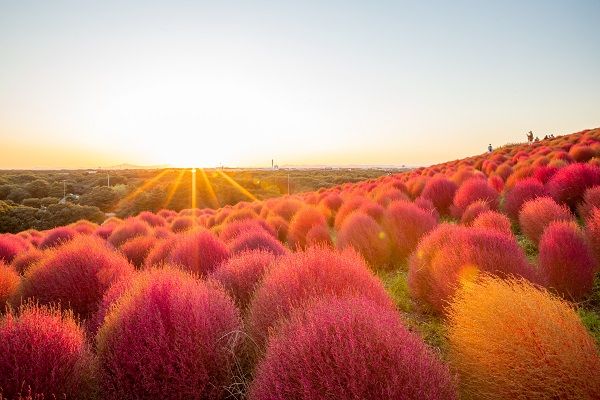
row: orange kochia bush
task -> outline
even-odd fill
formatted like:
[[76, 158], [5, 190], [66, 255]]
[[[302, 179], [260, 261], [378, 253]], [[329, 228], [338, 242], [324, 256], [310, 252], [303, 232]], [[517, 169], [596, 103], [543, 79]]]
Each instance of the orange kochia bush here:
[[447, 334], [449, 342], [449, 358], [451, 366], [458, 374], [462, 393], [465, 398], [482, 399], [488, 398], [501, 399], [600, 399], [600, 357], [594, 341], [580, 321], [578, 316], [569, 304], [523, 280], [502, 280], [486, 276], [475, 283], [468, 283], [458, 292], [447, 313]]

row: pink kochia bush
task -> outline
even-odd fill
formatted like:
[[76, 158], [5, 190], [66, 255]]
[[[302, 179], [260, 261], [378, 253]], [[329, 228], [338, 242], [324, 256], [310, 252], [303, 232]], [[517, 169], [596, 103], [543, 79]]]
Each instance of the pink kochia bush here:
[[110, 309], [97, 335], [97, 350], [100, 367], [100, 386], [104, 399], [225, 399], [228, 387], [232, 382], [232, 370], [237, 343], [237, 334], [241, 328], [240, 316], [231, 299], [220, 286], [200, 281], [188, 273], [174, 268], [147, 270], [138, 274], [129, 287], [118, 299]]
[[547, 196], [547, 192], [542, 183], [537, 179], [533, 178], [529, 178], [524, 180], [517, 182], [513, 189], [506, 194], [504, 201], [504, 209], [507, 215], [513, 220], [517, 220], [522, 206], [526, 201], [541, 197]]
[[251, 299], [255, 289], [262, 279], [265, 272], [274, 262], [277, 257], [271, 252], [260, 250], [253, 250], [236, 254], [220, 265], [211, 275], [211, 277], [221, 283], [235, 301], [237, 305], [241, 310], [246, 309]]
[[494, 230], [510, 235], [512, 234], [511, 226], [511, 222], [505, 215], [495, 211], [488, 211], [480, 214], [477, 217], [472, 223], [471, 226], [478, 228], [484, 228]]
[[28, 247], [23, 239], [15, 235], [5, 234], [0, 234], [0, 261], [4, 261], [6, 263], [10, 263], [13, 259], [17, 255], [22, 252]]
[[545, 229], [551, 222], [558, 221], [572, 221], [574, 217], [566, 206], [557, 204], [551, 197], [540, 197], [524, 203], [519, 214], [519, 221], [521, 229], [527, 238], [537, 245]]
[[575, 163], [561, 169], [553, 176], [547, 184], [547, 187], [550, 194], [556, 201], [566, 204], [574, 209], [582, 199], [586, 189], [600, 184], [600, 167], [588, 164]]
[[581, 300], [592, 291], [595, 273], [597, 269], [597, 263], [582, 231], [574, 222], [553, 222], [546, 229], [541, 238], [539, 246], [539, 271], [542, 283], [568, 300]]
[[487, 202], [492, 210], [498, 209], [499, 194], [495, 189], [488, 185], [487, 181], [479, 178], [471, 178], [463, 183], [456, 192], [454, 199], [454, 204], [461, 213], [472, 203], [478, 200], [482, 200]]
[[447, 302], [451, 300], [457, 289], [465, 283], [476, 280], [480, 273], [486, 272], [501, 277], [512, 275], [533, 279], [533, 270], [527, 261], [524, 251], [520, 247], [513, 236], [496, 230], [480, 228], [470, 228], [446, 224], [442, 224], [422, 239], [409, 261], [408, 285], [411, 295], [427, 304], [436, 312], [443, 313]]
[[414, 204], [406, 202], [401, 201], [390, 204], [383, 217], [383, 225], [385, 230], [389, 236], [392, 248], [392, 255], [395, 263], [403, 263], [409, 255], [416, 247], [420, 239], [437, 225], [437, 218], [429, 211], [423, 209]]
[[168, 259], [170, 263], [174, 264], [188, 271], [204, 276], [213, 271], [218, 265], [229, 257], [229, 251], [223, 242], [218, 239], [214, 234], [207, 230], [201, 229], [186, 233], [174, 240], [174, 246]]
[[585, 220], [591, 215], [594, 208], [600, 208], [600, 185], [587, 189], [584, 195], [583, 200], [578, 207], [578, 213], [581, 218]]
[[588, 217], [586, 221], [586, 225], [585, 232], [590, 245], [594, 255], [595, 255], [597, 261], [600, 263], [600, 208], [595, 208]]
[[44, 256], [44, 252], [41, 251], [34, 247], [32, 247], [20, 253], [12, 260], [11, 264], [19, 274], [24, 274], [29, 267], [33, 264], [41, 260]]
[[71, 313], [49, 308], [28, 304], [21, 307], [18, 314], [11, 311], [0, 319], [0, 397], [8, 399], [17, 399], [30, 394], [32, 398], [49, 399], [94, 399], [94, 358], [87, 344], [84, 332], [74, 319]]
[[396, 311], [362, 298], [346, 298], [342, 299], [326, 299], [294, 314], [288, 323], [283, 325], [271, 340], [265, 358], [260, 363], [250, 391], [249, 400], [293, 399], [304, 400], [323, 399], [429, 399], [434, 400], [457, 399], [457, 392], [449, 370], [425, 345], [420, 338], [405, 327]]
[[78, 233], [75, 229], [67, 227], [59, 227], [51, 230], [46, 233], [46, 235], [39, 245], [38, 248], [43, 249], [58, 246], [70, 240], [75, 237]]
[[229, 249], [232, 254], [237, 254], [249, 250], [262, 250], [270, 252], [276, 255], [284, 255], [288, 250], [273, 236], [267, 232], [261, 229], [256, 231], [245, 231], [241, 233], [233, 240], [229, 244]]
[[464, 211], [460, 219], [461, 224], [466, 225], [471, 225], [476, 218], [480, 215], [491, 210], [488, 202], [483, 200], [478, 200], [471, 203]]
[[146, 222], [132, 218], [129, 218], [116, 227], [115, 228], [107, 239], [109, 243], [116, 247], [118, 247], [128, 240], [138, 236], [143, 236], [148, 234], [150, 230], [150, 226]]
[[427, 182], [421, 194], [421, 197], [431, 200], [438, 212], [443, 215], [449, 214], [449, 207], [452, 205], [455, 194], [458, 187], [453, 181], [443, 177], [435, 177]]
[[295, 248], [304, 249], [307, 245], [306, 240], [306, 236], [310, 229], [316, 226], [327, 226], [326, 218], [317, 208], [309, 206], [305, 206], [296, 213], [292, 219], [289, 226], [288, 237], [287, 237], [290, 248], [295, 249]]
[[145, 259], [149, 253], [156, 243], [156, 239], [151, 236], [137, 236], [127, 241], [121, 246], [120, 250], [125, 256], [135, 267], [140, 268], [143, 266]]
[[255, 293], [249, 308], [248, 331], [256, 344], [258, 353], [262, 353], [266, 345], [270, 329], [289, 316], [293, 309], [317, 298], [328, 297], [351, 297], [359, 295], [367, 297], [383, 307], [393, 307], [391, 300], [388, 296], [380, 280], [371, 273], [365, 262], [355, 251], [347, 250], [340, 252], [327, 248], [313, 247], [301, 252], [291, 253], [282, 257], [269, 269]]
[[133, 266], [119, 253], [111, 249], [100, 239], [94, 237], [81, 235], [60, 247], [48, 251], [43, 259], [29, 268], [24, 277], [22, 287], [22, 297], [27, 298], [33, 298], [42, 304], [59, 303], [66, 308], [71, 308], [75, 314], [85, 319], [95, 312], [104, 292], [112, 282], [133, 271]]
[[390, 240], [387, 234], [379, 224], [372, 218], [366, 214], [356, 211], [347, 217], [342, 224], [337, 236], [337, 244], [338, 248], [343, 249], [351, 247], [358, 251], [374, 269], [386, 268], [390, 262], [391, 252], [392, 250]]

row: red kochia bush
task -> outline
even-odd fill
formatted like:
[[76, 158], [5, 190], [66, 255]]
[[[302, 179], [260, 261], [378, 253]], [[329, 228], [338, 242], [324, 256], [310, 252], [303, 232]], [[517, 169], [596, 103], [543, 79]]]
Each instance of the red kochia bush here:
[[174, 240], [174, 246], [168, 258], [169, 262], [191, 272], [204, 276], [211, 272], [222, 262], [229, 257], [229, 251], [223, 242], [218, 239], [214, 234], [209, 231], [202, 229], [186, 233]]
[[284, 255], [288, 250], [275, 238], [270, 234], [263, 230], [258, 230], [256, 231], [245, 231], [238, 235], [234, 240], [229, 243], [229, 249], [232, 254], [237, 254], [249, 250], [263, 250], [268, 251], [276, 255]]
[[569, 304], [543, 290], [538, 289], [525, 281], [506, 281], [487, 277], [474, 284], [466, 285], [457, 295], [448, 312], [447, 335], [449, 342], [449, 358], [451, 366], [458, 373], [462, 396], [469, 399], [600, 399], [600, 359], [596, 345]]
[[446, 304], [452, 297], [457, 289], [463, 284], [477, 279], [480, 272], [486, 272], [502, 277], [513, 275], [533, 278], [533, 271], [527, 260], [525, 255], [513, 236], [494, 230], [478, 228], [470, 228], [453, 225], [443, 224], [422, 239], [409, 261], [408, 285], [412, 296], [430, 305], [435, 312], [442, 313]]
[[19, 274], [24, 274], [29, 267], [33, 264], [41, 260], [44, 256], [44, 252], [34, 247], [22, 252], [15, 257], [11, 263], [11, 264]]
[[490, 208], [489, 203], [483, 200], [478, 200], [471, 203], [464, 211], [460, 219], [461, 224], [466, 225], [471, 225], [474, 220], [480, 215], [486, 212], [491, 211]]
[[504, 215], [498, 212], [494, 211], [488, 211], [482, 213], [473, 221], [472, 226], [479, 228], [484, 228], [494, 230], [510, 235], [512, 234], [511, 223], [509, 219]]
[[421, 197], [431, 200], [438, 212], [443, 215], [449, 214], [449, 207], [452, 205], [454, 197], [458, 187], [454, 182], [444, 177], [434, 177], [427, 182], [421, 194]]
[[383, 225], [391, 240], [392, 252], [395, 262], [402, 263], [416, 247], [421, 237], [434, 228], [437, 224], [437, 220], [432, 213], [419, 207], [414, 204], [405, 202], [396, 202], [391, 204], [385, 212], [383, 220]]
[[586, 221], [585, 233], [590, 244], [592, 250], [595, 256], [597, 261], [600, 262], [600, 208], [595, 208], [589, 216]]
[[4, 261], [6, 263], [10, 263], [17, 254], [24, 251], [28, 247], [25, 241], [21, 238], [17, 236], [8, 234], [0, 234], [0, 261]]
[[93, 387], [93, 370], [94, 360], [86, 341], [83, 330], [75, 321], [70, 313], [29, 304], [21, 307], [18, 315], [11, 311], [0, 319], [0, 392], [5, 399], [17, 399], [28, 394], [34, 398], [95, 399]]
[[182, 216], [174, 219], [171, 223], [170, 227], [173, 233], [178, 233], [188, 231], [194, 227], [196, 221], [195, 217], [187, 216]]
[[160, 227], [165, 225], [166, 223], [165, 219], [161, 216], [148, 211], [142, 211], [137, 217], [137, 218], [142, 220], [149, 224], [150, 226], [155, 227]]
[[600, 167], [586, 164], [575, 163], [561, 169], [551, 178], [547, 185], [548, 191], [553, 198], [557, 201], [566, 204], [574, 209], [582, 199], [586, 189], [600, 184]]
[[145, 259], [150, 251], [156, 243], [156, 239], [151, 236], [138, 236], [129, 240], [122, 244], [120, 250], [131, 263], [138, 268], [141, 268], [143, 266]]
[[542, 183], [538, 180], [534, 178], [527, 178], [527, 179], [517, 182], [513, 189], [506, 194], [504, 202], [504, 209], [506, 213], [511, 219], [516, 220], [518, 219], [519, 212], [522, 206], [526, 201], [540, 197], [547, 196], [547, 192]]
[[74, 238], [78, 233], [76, 230], [68, 227], [59, 227], [51, 230], [47, 232], [44, 238], [41, 242], [38, 247], [42, 249], [58, 246]]
[[590, 216], [594, 208], [600, 208], [600, 185], [588, 188], [584, 194], [583, 200], [578, 207], [577, 211], [580, 217], [585, 220]]
[[11, 266], [7, 265], [0, 260], [0, 315], [4, 310], [5, 306], [7, 302], [11, 301], [16, 294], [20, 283], [20, 277], [16, 270]]
[[227, 394], [226, 388], [231, 384], [234, 353], [237, 346], [236, 334], [241, 328], [240, 316], [232, 301], [222, 288], [196, 279], [188, 273], [171, 268], [140, 272], [133, 280], [130, 287], [119, 297], [105, 318], [97, 336], [97, 350], [100, 367], [100, 385], [104, 399], [221, 399]]
[[306, 236], [309, 230], [315, 226], [328, 226], [325, 218], [317, 208], [309, 206], [305, 206], [298, 211], [297, 212], [292, 219], [289, 226], [288, 237], [288, 241], [290, 248], [294, 249], [297, 248], [302, 249], [306, 247]]
[[150, 226], [146, 222], [132, 218], [126, 220], [115, 228], [107, 239], [109, 243], [116, 247], [118, 247], [122, 244], [128, 240], [133, 238], [137, 236], [143, 236], [149, 234]]
[[258, 250], [253, 250], [234, 255], [222, 264], [212, 273], [211, 277], [220, 282], [233, 298], [240, 309], [246, 309], [257, 285], [261, 281], [265, 271], [276, 259], [275, 255], [270, 252]]
[[24, 298], [34, 298], [42, 304], [60, 302], [61, 306], [71, 308], [75, 314], [83, 318], [87, 318], [95, 311], [104, 292], [113, 281], [133, 271], [133, 266], [120, 254], [110, 249], [100, 239], [88, 236], [80, 236], [60, 247], [48, 251], [43, 259], [29, 268], [24, 277], [22, 288], [22, 294]]
[[303, 252], [291, 253], [280, 258], [265, 276], [262, 283], [257, 289], [249, 309], [248, 331], [258, 347], [258, 352], [264, 351], [269, 333], [269, 329], [275, 326], [281, 320], [287, 318], [292, 310], [316, 298], [325, 297], [346, 297], [359, 295], [364, 296], [383, 306], [394, 307], [381, 282], [369, 270], [363, 259], [355, 251], [347, 250], [341, 253], [329, 248], [312, 247]]
[[493, 210], [497, 209], [498, 205], [498, 193], [495, 189], [488, 185], [487, 181], [479, 178], [471, 178], [463, 183], [456, 192], [454, 199], [454, 204], [460, 211], [464, 211], [469, 205], [475, 201], [480, 200], [486, 201]]
[[234, 221], [227, 224], [223, 226], [219, 233], [219, 238], [226, 243], [227, 243], [233, 240], [239, 235], [244, 232], [249, 231], [254, 231], [254, 232], [259, 230], [264, 231], [272, 235], [273, 236], [277, 236], [274, 228], [265, 221], [261, 219], [256, 219], [250, 220], [246, 219], [244, 220]]
[[545, 228], [553, 221], [570, 221], [574, 218], [568, 208], [555, 202], [552, 198], [546, 197], [540, 197], [524, 203], [519, 214], [519, 222], [522, 231], [536, 246]]
[[363, 213], [358, 211], [349, 215], [344, 221], [337, 235], [337, 244], [338, 248], [343, 249], [351, 247], [358, 251], [374, 269], [386, 268], [390, 262], [392, 248], [388, 235], [374, 219]]
[[552, 222], [545, 230], [541, 238], [539, 246], [539, 273], [543, 284], [552, 289], [568, 300], [580, 300], [590, 293], [593, 286], [595, 273], [597, 269], [597, 263], [583, 233], [574, 222]]
[[328, 226], [318, 225], [312, 228], [307, 232], [306, 237], [307, 246], [333, 246], [333, 242], [329, 230]]
[[328, 299], [311, 305], [305, 312], [295, 313], [288, 323], [283, 326], [271, 340], [265, 358], [261, 362], [251, 387], [249, 399], [254, 400], [287, 399], [310, 400], [322, 398], [335, 399], [429, 399], [433, 400], [456, 399], [457, 395], [449, 370], [425, 345], [419, 337], [406, 328], [395, 310], [375, 304], [362, 298]]

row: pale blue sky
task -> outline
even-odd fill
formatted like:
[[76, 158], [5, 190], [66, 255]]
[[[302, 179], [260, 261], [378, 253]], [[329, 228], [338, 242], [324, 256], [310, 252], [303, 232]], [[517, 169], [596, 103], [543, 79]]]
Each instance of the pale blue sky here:
[[600, 126], [600, 1], [407, 2], [309, 2], [249, 1], [242, 2], [154, 1], [0, 1], [0, 144], [0, 168], [55, 167], [90, 167], [123, 163], [211, 166], [222, 163], [234, 166], [265, 165], [274, 157], [279, 164], [400, 164], [423, 165], [462, 157], [484, 151], [488, 143], [495, 145], [524, 140], [524, 131], [566, 133]]

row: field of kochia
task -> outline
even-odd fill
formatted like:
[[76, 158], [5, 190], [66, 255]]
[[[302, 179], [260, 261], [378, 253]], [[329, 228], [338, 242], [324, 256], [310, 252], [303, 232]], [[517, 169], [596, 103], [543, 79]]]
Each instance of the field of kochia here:
[[43, 232], [32, 230], [0, 236], [0, 399], [248, 399], [252, 400], [329, 399], [600, 399], [600, 128], [533, 143], [505, 146], [491, 153], [332, 188], [212, 209], [159, 210], [124, 219], [112, 218], [99, 225], [85, 220]]

